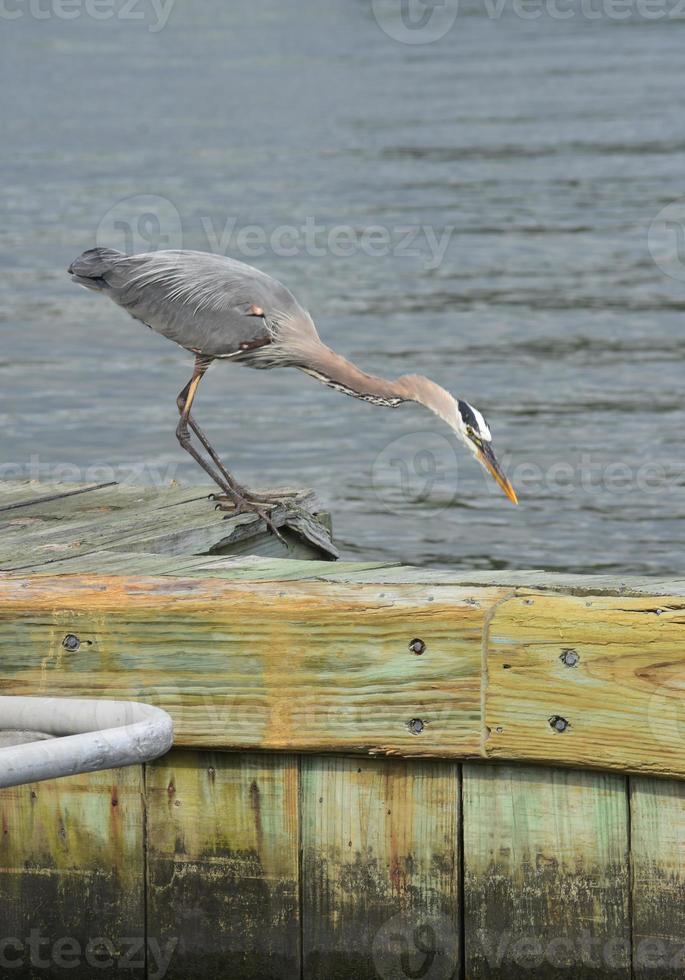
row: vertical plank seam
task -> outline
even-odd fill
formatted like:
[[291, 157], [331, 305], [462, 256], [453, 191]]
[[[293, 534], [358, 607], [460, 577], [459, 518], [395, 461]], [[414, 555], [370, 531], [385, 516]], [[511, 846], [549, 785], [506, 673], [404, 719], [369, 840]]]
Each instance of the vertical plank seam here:
[[298, 852], [298, 883], [297, 887], [298, 903], [299, 941], [299, 980], [305, 980], [304, 969], [304, 956], [305, 952], [304, 945], [304, 888], [303, 821], [302, 817], [303, 803], [302, 754], [298, 754], [296, 758], [297, 762], [297, 830]]
[[466, 980], [466, 944], [465, 901], [465, 854], [464, 821], [463, 783], [464, 773], [464, 767], [460, 762], [456, 768], [458, 784], [457, 791], [458, 820], [457, 839], [457, 871], [458, 879], [457, 884], [459, 927], [459, 954], [458, 973], [460, 980]]
[[486, 611], [483, 621], [481, 648], [480, 706], [480, 755], [484, 758], [488, 757], [487, 745], [489, 730], [486, 720], [488, 684], [489, 679], [488, 668], [488, 658], [490, 634], [490, 628], [496, 614], [501, 606], [518, 595], [519, 590], [515, 589], [502, 596]]
[[627, 825], [628, 857], [628, 918], [630, 942], [630, 974], [631, 980], [635, 980], [635, 934], [634, 911], [634, 873], [633, 850], [633, 825], [632, 802], [632, 779], [629, 774], [626, 778]]

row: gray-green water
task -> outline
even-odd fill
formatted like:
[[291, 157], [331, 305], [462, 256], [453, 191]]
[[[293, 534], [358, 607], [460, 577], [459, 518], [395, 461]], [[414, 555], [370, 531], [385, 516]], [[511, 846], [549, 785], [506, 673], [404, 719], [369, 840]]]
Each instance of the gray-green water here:
[[344, 554], [444, 565], [683, 573], [685, 569], [684, 256], [679, 206], [655, 222], [651, 255], [648, 230], [661, 209], [685, 195], [683, 16], [664, 0], [664, 18], [649, 20], [636, 8], [626, 21], [599, 3], [557, 4], [575, 15], [561, 20], [549, 6], [528, 20], [507, 1], [502, 16], [489, 16], [483, 0], [462, 5], [450, 29], [432, 44], [395, 41], [399, 4], [324, 0], [175, 3], [163, 28], [149, 0], [132, 7], [144, 20], [118, 16], [97, 21], [83, 5], [71, 21], [57, 15], [56, 0], [6, 4], [0, 17], [3, 219], [0, 225], [1, 477], [38, 472], [45, 478], [203, 479], [175, 442], [175, 396], [189, 376], [189, 356], [153, 335], [102, 298], [75, 288], [63, 272], [70, 259], [95, 242], [139, 249], [167, 245], [221, 250], [259, 265], [287, 283], [311, 311], [325, 341], [379, 374], [425, 373], [484, 410], [522, 500], [517, 510], [495, 491], [437, 420], [408, 405], [393, 412], [354, 402], [293, 371], [259, 373], [218, 364], [209, 374], [197, 404], [198, 416], [238, 475], [247, 483], [312, 485], [331, 510]]

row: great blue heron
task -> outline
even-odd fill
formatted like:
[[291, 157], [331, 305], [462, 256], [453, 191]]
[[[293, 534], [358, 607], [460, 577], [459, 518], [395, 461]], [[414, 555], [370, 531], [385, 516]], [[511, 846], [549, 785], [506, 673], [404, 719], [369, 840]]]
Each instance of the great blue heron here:
[[[491, 432], [481, 412], [463, 400], [457, 399], [431, 380], [420, 375], [405, 375], [393, 381], [370, 375], [322, 343], [312, 319], [285, 286], [268, 275], [239, 261], [209, 253], [185, 250], [169, 250], [129, 255], [105, 247], [86, 250], [67, 269], [75, 283], [103, 293], [134, 317], [195, 355], [193, 375], [176, 400], [181, 419], [175, 432], [180, 443], [224, 493], [226, 503], [237, 510], [255, 510], [271, 525], [264, 509], [274, 498], [244, 489], [232, 476], [190, 413], [199, 384], [209, 365], [216, 359], [229, 360], [257, 369], [293, 366], [330, 387], [372, 404], [394, 408], [405, 402], [418, 402], [442, 418], [493, 477], [511, 501], [517, 503], [516, 493], [498, 463], [491, 445]], [[191, 441], [192, 430], [210, 458], [206, 460]]]

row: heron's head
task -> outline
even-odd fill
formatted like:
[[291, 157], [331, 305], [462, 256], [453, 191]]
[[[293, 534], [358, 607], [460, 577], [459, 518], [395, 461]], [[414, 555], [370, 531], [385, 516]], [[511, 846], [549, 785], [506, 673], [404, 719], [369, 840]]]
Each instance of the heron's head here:
[[456, 432], [472, 454], [491, 475], [506, 495], [514, 504], [518, 503], [517, 495], [512, 485], [503, 472], [497, 460], [491, 445], [492, 437], [488, 424], [480, 411], [466, 401], [459, 399], [455, 399], [456, 407], [456, 423], [454, 427]]

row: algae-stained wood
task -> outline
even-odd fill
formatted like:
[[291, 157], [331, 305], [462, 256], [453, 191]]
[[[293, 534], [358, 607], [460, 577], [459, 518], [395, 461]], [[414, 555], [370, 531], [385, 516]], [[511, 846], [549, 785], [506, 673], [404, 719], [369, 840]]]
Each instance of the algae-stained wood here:
[[165, 980], [201, 977], [205, 980], [300, 980], [298, 877], [299, 851], [298, 799], [298, 763], [296, 757], [175, 750], [161, 760], [146, 767], [148, 863], [148, 932], [165, 948], [175, 948]]
[[617, 775], [556, 770], [539, 767], [465, 763], [463, 771], [465, 974], [470, 980], [556, 980], [571, 976], [576, 980], [630, 980], [631, 970], [628, 833], [628, 807], [626, 779]]
[[[146, 578], [91, 576], [0, 578], [0, 688], [4, 693], [137, 698], [165, 707], [173, 716], [177, 744], [210, 747], [346, 751], [456, 756], [478, 754], [481, 740], [480, 672], [483, 622], [499, 592], [448, 587], [384, 586], [306, 581], [234, 582], [208, 578]], [[79, 637], [79, 648], [69, 652], [62, 644], [66, 633]], [[424, 651], [418, 656], [409, 645], [419, 637]]]
[[303, 757], [301, 790], [303, 921], [303, 976], [310, 980], [371, 980], [410, 977], [432, 977], [444, 980], [459, 976], [459, 772], [456, 763], [412, 760]]
[[685, 698], [685, 602], [682, 597], [643, 598], [545, 595], [525, 592], [499, 604], [490, 623], [487, 640], [486, 739], [485, 754], [491, 757], [568, 764], [578, 767], [609, 768], [685, 777], [685, 759], [680, 728]]
[[144, 880], [144, 821], [141, 766], [64, 778], [0, 790], [0, 976], [34, 980], [38, 977], [68, 976], [85, 980], [92, 980], [93, 976], [139, 978], [145, 975]]
[[631, 825], [631, 856], [633, 879], [632, 907], [633, 911], [633, 952], [634, 974], [636, 980], [679, 980], [685, 975], [685, 783], [633, 776], [630, 781]]

